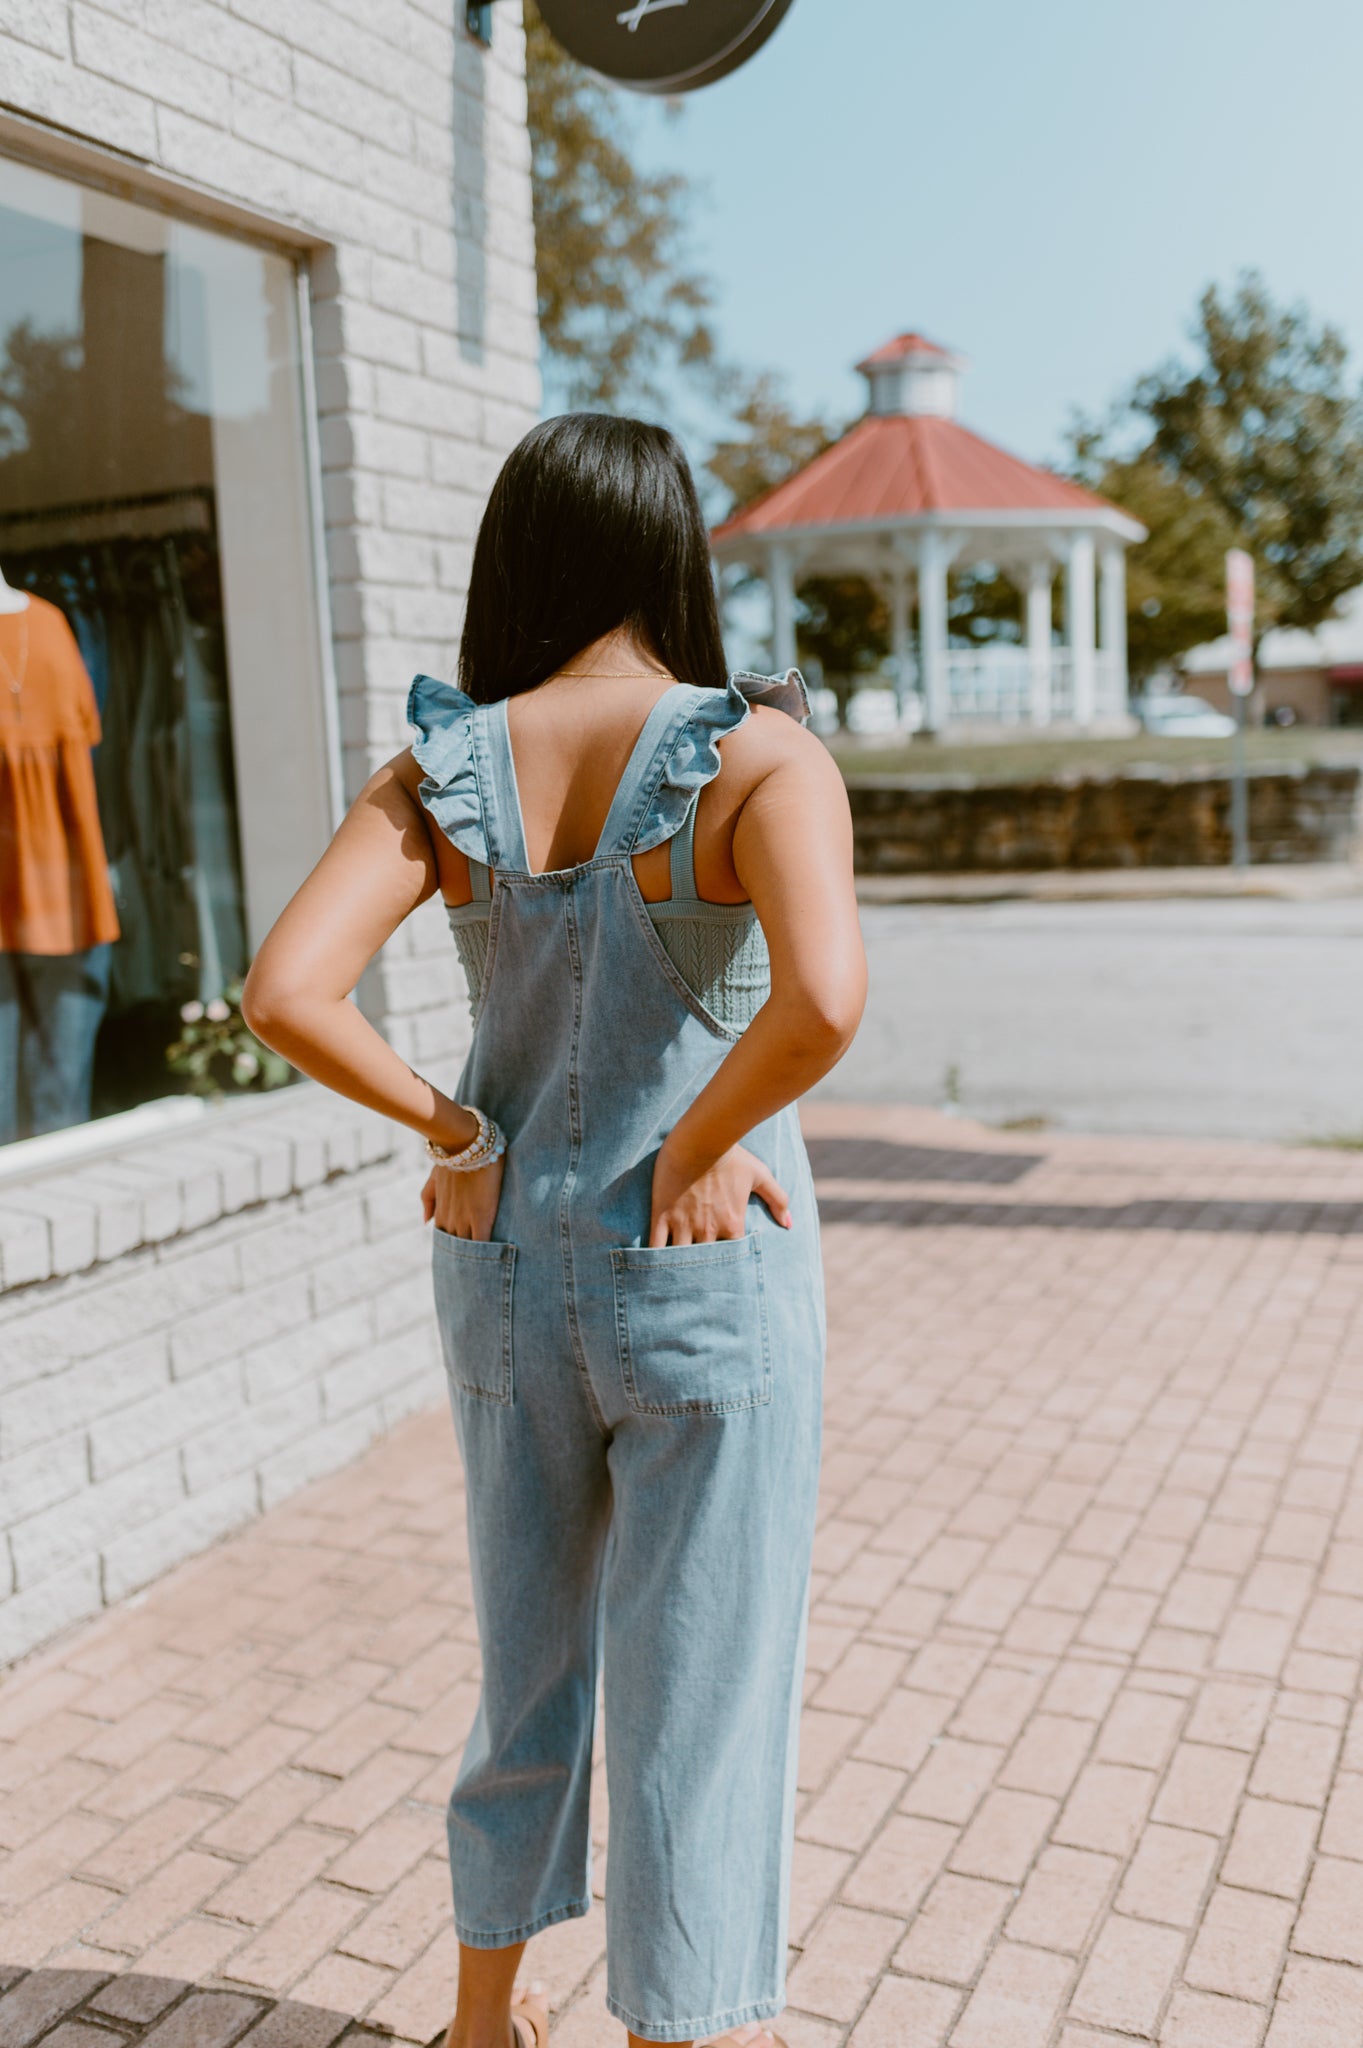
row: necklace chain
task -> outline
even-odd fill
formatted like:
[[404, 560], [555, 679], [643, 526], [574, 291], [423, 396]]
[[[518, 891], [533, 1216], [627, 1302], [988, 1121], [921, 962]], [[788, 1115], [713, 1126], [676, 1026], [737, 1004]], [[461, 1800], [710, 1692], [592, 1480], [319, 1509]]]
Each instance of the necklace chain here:
[[668, 672], [662, 670], [636, 671], [585, 671], [565, 669], [559, 671], [556, 679], [650, 680], [663, 678]]

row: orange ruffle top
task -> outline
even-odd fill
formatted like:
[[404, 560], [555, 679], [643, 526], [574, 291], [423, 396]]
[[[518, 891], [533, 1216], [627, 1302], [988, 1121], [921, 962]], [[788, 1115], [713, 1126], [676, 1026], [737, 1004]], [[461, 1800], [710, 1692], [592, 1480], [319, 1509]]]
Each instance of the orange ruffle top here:
[[66, 617], [56, 606], [32, 596], [22, 612], [0, 612], [0, 951], [52, 955], [69, 954], [120, 936], [98, 811], [91, 750], [100, 737], [100, 721], [93, 688]]

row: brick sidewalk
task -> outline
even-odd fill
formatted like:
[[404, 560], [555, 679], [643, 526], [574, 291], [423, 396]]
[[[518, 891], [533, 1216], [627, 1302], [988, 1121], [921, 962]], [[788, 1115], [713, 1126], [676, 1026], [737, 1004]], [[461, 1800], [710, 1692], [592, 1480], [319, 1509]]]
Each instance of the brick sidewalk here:
[[[1363, 1477], [1363, 1160], [1344, 1154], [994, 1134], [919, 1112], [818, 1106], [808, 1117], [827, 1219], [831, 1344], [825, 1473], [802, 1762], [787, 2036], [793, 2048], [1129, 2048], [1363, 2048]], [[0, 1848], [0, 2048], [101, 2048], [143, 2038], [155, 2048], [303, 2048], [437, 2036], [453, 2006], [454, 1968], [441, 1813], [475, 1697], [476, 1659], [452, 1432], [438, 1413], [16, 1672], [0, 1694]], [[601, 1909], [538, 1939], [531, 1960], [554, 1994], [556, 2048], [622, 2042], [603, 2006]]]

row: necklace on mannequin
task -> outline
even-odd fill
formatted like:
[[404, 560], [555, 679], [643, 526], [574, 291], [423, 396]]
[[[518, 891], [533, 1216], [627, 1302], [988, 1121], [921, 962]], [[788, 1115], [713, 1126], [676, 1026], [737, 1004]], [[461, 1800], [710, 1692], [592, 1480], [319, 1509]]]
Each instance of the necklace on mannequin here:
[[30, 600], [27, 592], [14, 589], [6, 580], [0, 568], [0, 616], [18, 616], [20, 620], [20, 647], [17, 668], [0, 650], [0, 679], [7, 683], [13, 700], [16, 718], [22, 716], [20, 700], [29, 660]]
[[19, 613], [21, 638], [17, 668], [4, 652], [0, 652], [0, 676], [8, 685], [14, 704], [16, 716], [22, 716], [21, 703], [22, 690], [27, 671], [29, 654], [29, 619], [27, 607]]

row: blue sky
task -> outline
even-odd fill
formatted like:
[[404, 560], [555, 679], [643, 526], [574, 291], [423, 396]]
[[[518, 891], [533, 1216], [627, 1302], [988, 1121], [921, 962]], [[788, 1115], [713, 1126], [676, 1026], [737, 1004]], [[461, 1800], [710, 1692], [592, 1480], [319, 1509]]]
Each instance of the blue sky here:
[[772, 42], [738, 74], [690, 98], [675, 122], [649, 101], [631, 101], [640, 162], [683, 169], [695, 180], [694, 255], [716, 284], [723, 347], [748, 366], [781, 371], [799, 405], [849, 417], [861, 409], [863, 386], [849, 365], [893, 332], [916, 327], [971, 358], [961, 406], [965, 421], [1031, 459], [1057, 459], [1072, 406], [1099, 411], [1137, 375], [1180, 349], [1201, 289], [1254, 265], [1278, 297], [1303, 300], [1342, 329], [1363, 375], [1363, 6], [1341, 0], [929, 0], [798, 0]]

